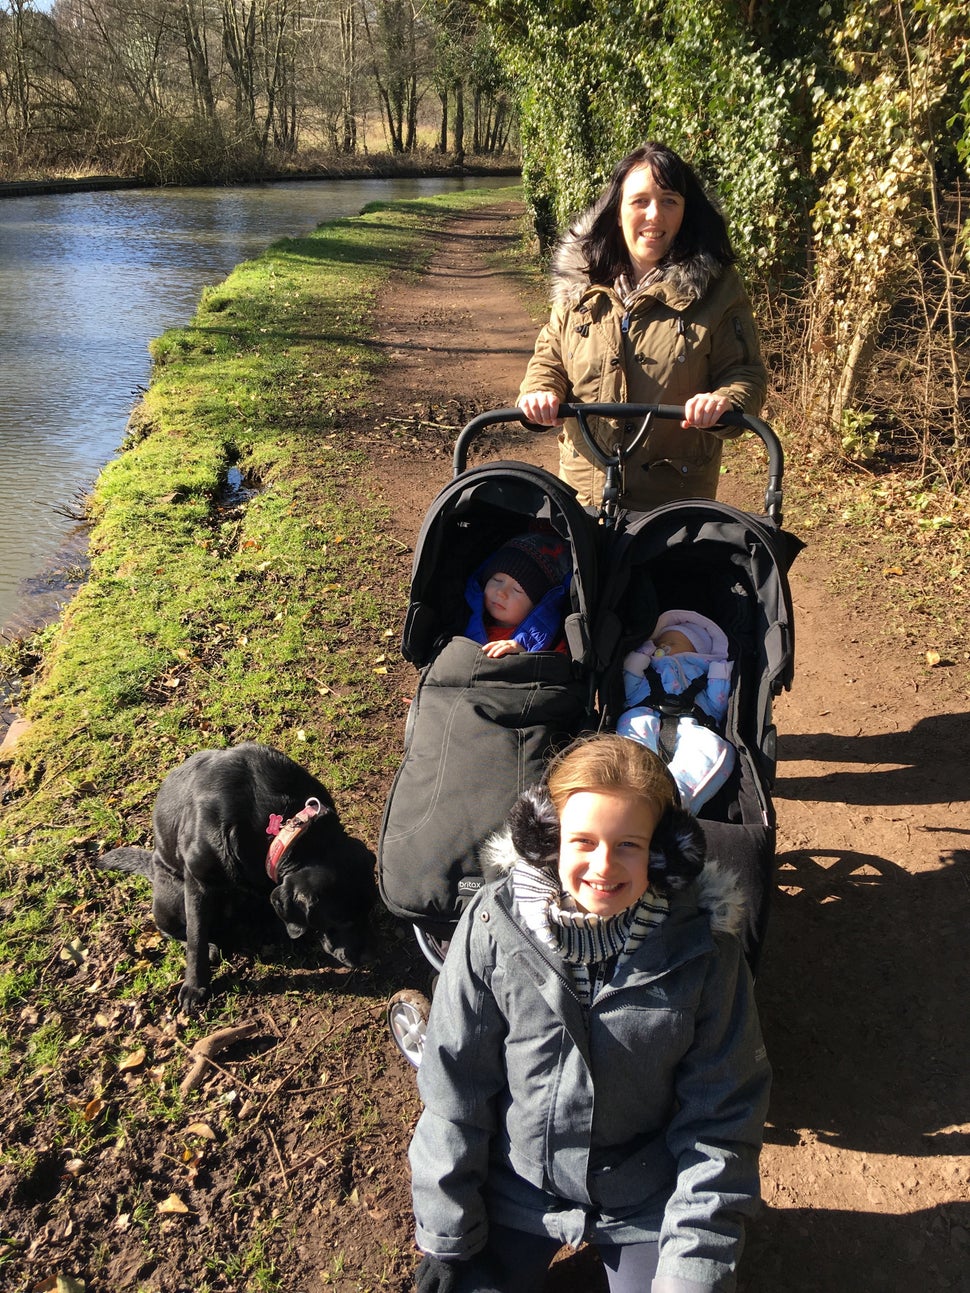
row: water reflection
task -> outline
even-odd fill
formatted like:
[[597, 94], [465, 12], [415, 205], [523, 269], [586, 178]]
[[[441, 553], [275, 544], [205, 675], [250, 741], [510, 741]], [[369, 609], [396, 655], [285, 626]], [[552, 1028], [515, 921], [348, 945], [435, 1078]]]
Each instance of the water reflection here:
[[509, 179], [439, 180], [359, 180], [287, 183], [223, 189], [205, 188], [40, 195], [0, 200], [0, 625], [14, 627], [45, 612], [23, 585], [51, 565], [71, 534], [70, 511], [120, 445], [130, 408], [150, 377], [149, 340], [193, 316], [202, 288], [217, 283], [239, 262], [256, 255], [277, 238], [305, 233], [321, 222], [355, 214], [370, 201], [402, 199], [465, 188], [506, 185]]

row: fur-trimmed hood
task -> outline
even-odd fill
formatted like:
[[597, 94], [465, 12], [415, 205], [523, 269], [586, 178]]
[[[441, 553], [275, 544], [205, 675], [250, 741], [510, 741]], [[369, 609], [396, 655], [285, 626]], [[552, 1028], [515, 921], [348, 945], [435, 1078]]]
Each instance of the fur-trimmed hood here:
[[[552, 304], [560, 306], [575, 305], [591, 284], [581, 245], [582, 240], [589, 231], [600, 209], [600, 203], [595, 203], [572, 222], [553, 253], [550, 270]], [[716, 258], [707, 252], [700, 252], [686, 262], [668, 262], [661, 266], [660, 282], [668, 285], [673, 294], [688, 301], [698, 301], [705, 295], [712, 283], [722, 275], [723, 268]]]
[[[707, 913], [713, 930], [730, 933], [744, 940], [751, 931], [751, 921], [742, 890], [736, 879], [715, 860], [707, 860], [704, 833], [696, 818], [681, 808], [671, 808], [664, 814], [651, 839], [649, 869], [650, 887], [659, 894], [670, 895], [692, 889], [698, 908]], [[520, 862], [555, 873], [559, 854], [559, 819], [544, 787], [534, 787], [518, 797], [503, 827], [484, 842], [478, 856], [487, 883], [503, 879]]]

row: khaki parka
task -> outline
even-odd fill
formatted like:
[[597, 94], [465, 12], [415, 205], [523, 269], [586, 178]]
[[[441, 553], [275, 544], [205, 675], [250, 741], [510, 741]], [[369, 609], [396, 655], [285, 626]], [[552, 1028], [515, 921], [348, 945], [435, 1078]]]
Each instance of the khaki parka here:
[[[539, 335], [518, 396], [540, 390], [553, 391], [562, 402], [608, 402], [683, 405], [691, 396], [705, 391], [726, 395], [737, 409], [758, 416], [766, 393], [767, 379], [750, 302], [738, 273], [703, 254], [688, 264], [670, 264], [656, 280], [639, 289], [626, 306], [615, 288], [590, 284], [579, 265], [576, 234], [569, 234], [554, 257], [554, 299], [551, 317]], [[723, 438], [739, 435], [741, 428], [683, 429], [677, 421], [657, 419], [646, 441], [626, 463], [621, 506], [642, 510], [682, 498], [716, 496]], [[560, 477], [576, 489], [583, 504], [599, 504], [604, 478], [584, 444], [577, 424], [571, 418], [560, 433]], [[593, 418], [590, 428], [599, 446], [610, 455], [638, 428]]]

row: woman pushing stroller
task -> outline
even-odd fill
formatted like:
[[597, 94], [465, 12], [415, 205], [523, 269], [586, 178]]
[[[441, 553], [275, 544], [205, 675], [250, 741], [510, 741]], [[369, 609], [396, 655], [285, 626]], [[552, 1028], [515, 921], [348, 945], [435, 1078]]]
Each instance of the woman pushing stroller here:
[[486, 884], [464, 912], [444, 963], [418, 1077], [424, 1107], [410, 1151], [418, 1246], [426, 1253], [416, 1275], [419, 1293], [534, 1293], [558, 1248], [592, 1241], [603, 1257], [612, 1293], [710, 1293], [733, 1288], [746, 1220], [759, 1197], [758, 1160], [770, 1081], [748, 969], [738, 935], [743, 917], [730, 884], [704, 856], [703, 835], [695, 819], [678, 807], [674, 782], [656, 755], [634, 741], [610, 734], [581, 740], [553, 760], [543, 790], [526, 792], [514, 805], [505, 829], [486, 847]]
[[[723, 216], [705, 192], [692, 168], [664, 144], [650, 143], [629, 154], [616, 167], [600, 200], [574, 223], [556, 251], [553, 262], [553, 306], [550, 319], [540, 333], [520, 389], [519, 406], [532, 423], [559, 426], [559, 405], [565, 401], [683, 405], [684, 422], [659, 421], [626, 463], [621, 507], [646, 510], [673, 499], [716, 497], [723, 438], [741, 430], [717, 425], [731, 408], [758, 415], [768, 383], [750, 303], [734, 264], [735, 258]], [[560, 435], [560, 477], [574, 487], [582, 503], [595, 506], [601, 496], [604, 477], [569, 421]], [[591, 430], [602, 451], [612, 455], [624, 432], [601, 419], [591, 419]]]

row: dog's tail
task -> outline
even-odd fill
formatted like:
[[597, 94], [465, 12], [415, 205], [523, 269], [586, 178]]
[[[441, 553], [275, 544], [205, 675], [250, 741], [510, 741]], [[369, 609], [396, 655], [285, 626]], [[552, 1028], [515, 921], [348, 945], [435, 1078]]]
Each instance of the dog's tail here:
[[100, 857], [92, 859], [94, 865], [103, 868], [120, 870], [142, 874], [151, 879], [154, 873], [153, 853], [146, 849], [129, 846], [124, 846], [112, 850]]

